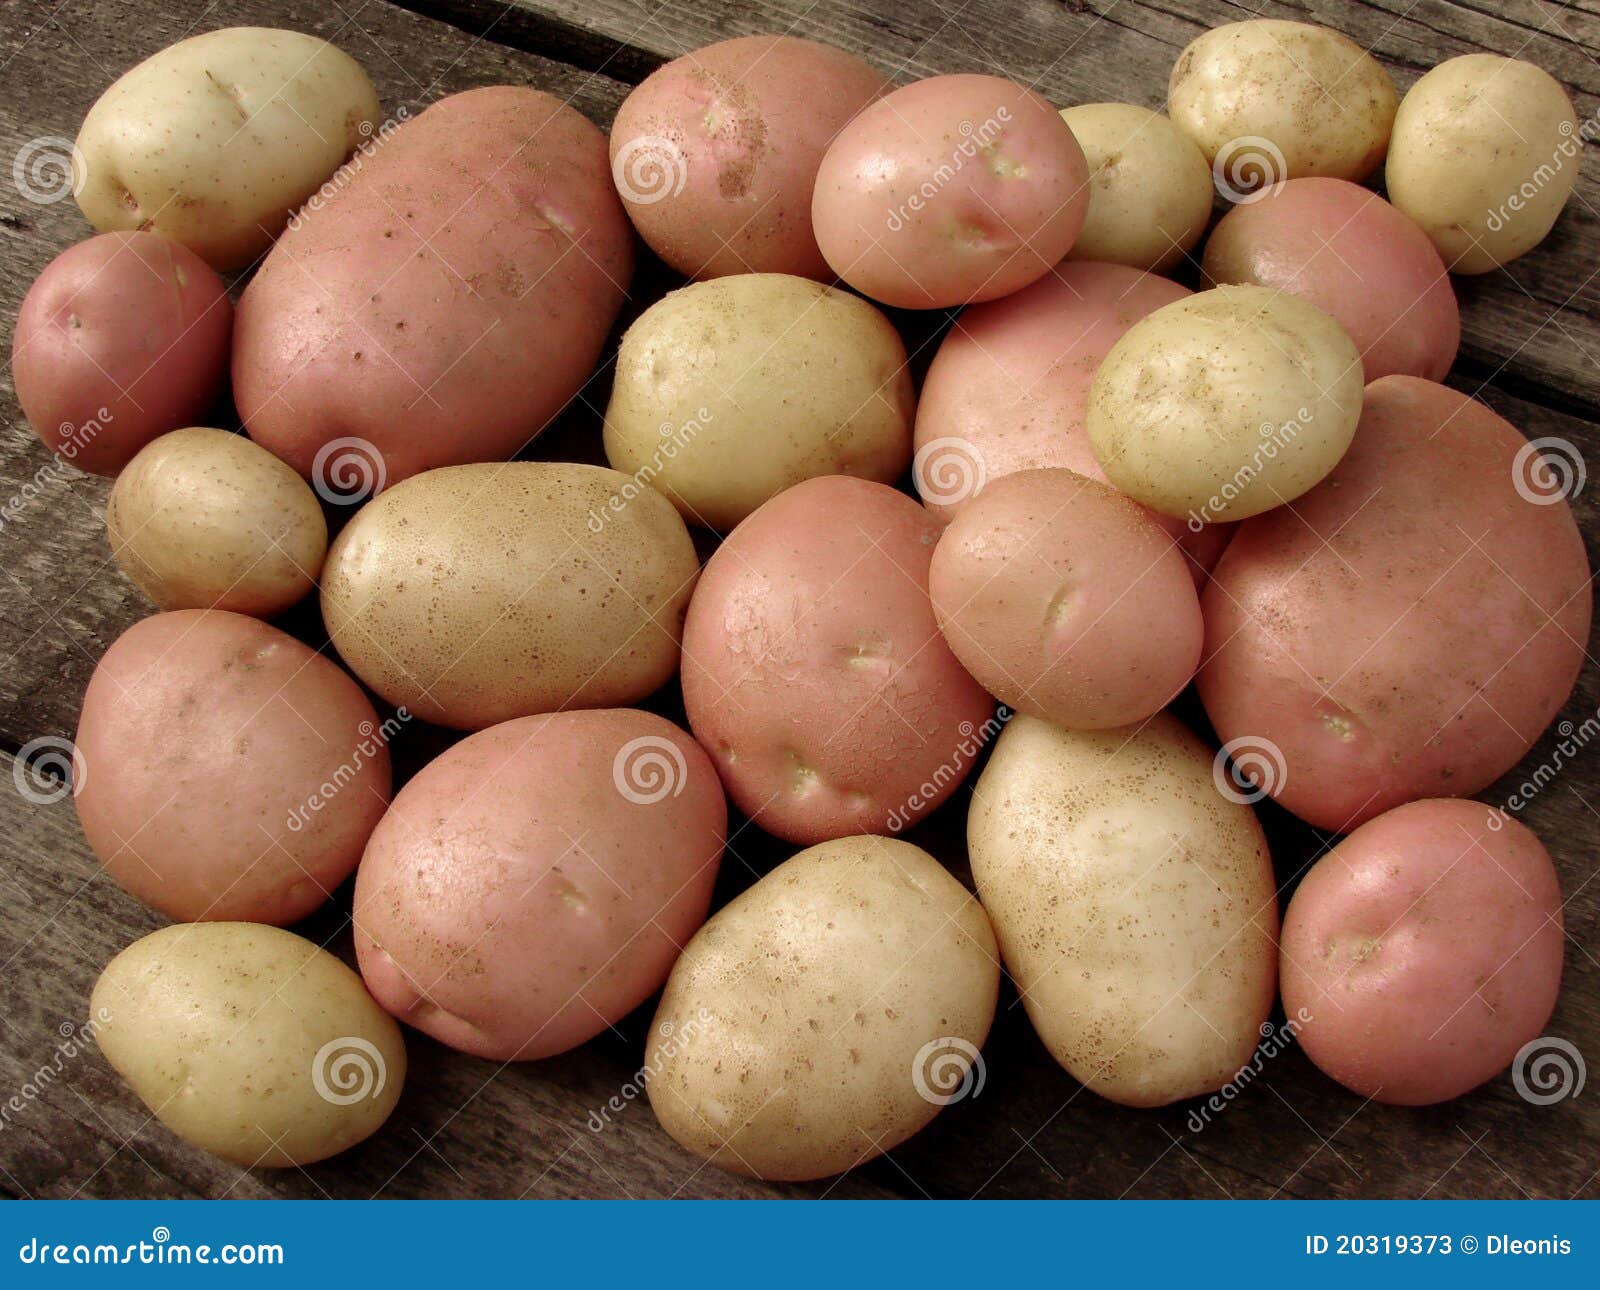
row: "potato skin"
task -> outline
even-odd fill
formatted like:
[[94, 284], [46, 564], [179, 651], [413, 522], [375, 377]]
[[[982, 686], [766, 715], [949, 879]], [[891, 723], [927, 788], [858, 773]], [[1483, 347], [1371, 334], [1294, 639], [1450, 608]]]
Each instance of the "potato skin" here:
[[1572, 193], [1581, 165], [1584, 142], [1571, 101], [1563, 85], [1533, 63], [1489, 54], [1472, 54], [1450, 59], [1430, 70], [1411, 87], [1401, 104], [1385, 178], [1390, 200], [1424, 229], [1453, 273], [1482, 274], [1520, 257], [1545, 238]]
[[954, 792], [970, 769], [993, 705], [940, 638], [928, 594], [928, 570], [939, 527], [915, 502], [887, 486], [839, 475], [806, 481], [778, 495], [741, 524], [708, 562], [685, 621], [682, 682], [690, 728], [714, 760], [732, 800], [762, 828], [787, 841], [810, 844], [858, 833], [888, 833], [920, 817]]
[[684, 949], [668, 980], [646, 1048], [647, 1094], [660, 1123], [684, 1148], [730, 1172], [774, 1180], [807, 1181], [843, 1172], [903, 1142], [931, 1121], [954, 1089], [957, 1064], [970, 1059], [988, 1035], [998, 995], [999, 966], [993, 932], [979, 902], [928, 854], [898, 839], [843, 837], [805, 850], [777, 867], [708, 921]]
[[1577, 678], [1591, 624], [1589, 568], [1581, 535], [1564, 499], [1527, 500], [1517, 489], [1530, 470], [1524, 437], [1484, 405], [1434, 383], [1396, 375], [1368, 386], [1361, 424], [1350, 451], [1328, 479], [1286, 511], [1261, 516], [1240, 527], [1203, 598], [1208, 646], [1196, 686], [1220, 739], [1262, 738], [1277, 746], [1285, 771], [1270, 788], [1278, 802], [1315, 826], [1340, 833], [1410, 799], [1474, 794], [1515, 765], [1559, 710]]
[[320, 906], [353, 869], [387, 802], [391, 785], [386, 732], [361, 688], [327, 658], [255, 618], [218, 610], [184, 610], [147, 617], [124, 632], [100, 660], [87, 688], [75, 743], [87, 771], [74, 799], [86, 838], [116, 884], [173, 919], [291, 924]]
[[1095, 1093], [1127, 1106], [1158, 1107], [1220, 1088], [1250, 1059], [1275, 999], [1277, 908], [1273, 871], [1264, 836], [1250, 808], [1217, 792], [1210, 749], [1165, 712], [1136, 729], [1072, 733], [1025, 715], [1012, 718], [977, 784], [968, 818], [968, 846], [980, 899], [993, 921], [1004, 959], [1040, 1037], [1057, 1061]]
[[383, 697], [429, 721], [459, 729], [480, 729], [510, 718], [567, 707], [618, 706], [645, 697], [666, 682], [678, 667], [680, 630], [699, 565], [688, 531], [665, 498], [611, 470], [572, 463], [514, 462], [432, 470], [390, 489], [365, 505], [335, 539], [324, 566], [321, 603], [332, 643], [357, 676]]
[[401, 1029], [369, 998], [358, 976], [330, 953], [287, 931], [252, 923], [222, 922], [168, 926], [146, 936], [116, 955], [97, 980], [89, 1004], [98, 1047], [153, 1114], [179, 1137], [222, 1158], [250, 1168], [307, 1165], [344, 1151], [377, 1131], [398, 1102], [408, 1069]]
[[1533, 833], [1496, 809], [1469, 800], [1414, 801], [1366, 822], [1318, 861], [1298, 886], [1284, 918], [1281, 966], [1285, 1012], [1308, 1018], [1299, 1033], [1300, 1044], [1319, 1069], [1361, 1096], [1396, 1105], [1429, 1105], [1461, 1095], [1504, 1070], [1524, 1043], [1539, 1036], [1557, 1001], [1564, 948], [1561, 893], [1552, 861]]
[[360, 968], [376, 999], [394, 1015], [462, 1051], [499, 1061], [535, 1059], [566, 1051], [614, 1024], [661, 986], [680, 947], [705, 919], [726, 833], [726, 805], [713, 766], [693, 739], [666, 720], [637, 710], [600, 710], [535, 716], [502, 723], [456, 744], [408, 783], [374, 833], [358, 872], [353, 915]]
[[1362, 354], [1364, 378], [1369, 382], [1388, 375], [1412, 375], [1439, 382], [1448, 373], [1458, 350], [1461, 329], [1458, 304], [1445, 266], [1427, 235], [1409, 218], [1368, 190], [1338, 178], [1303, 178], [1282, 183], [1224, 215], [1207, 242], [1201, 268], [1209, 284], [1250, 284], [1292, 292], [1331, 315], [1349, 334]]
[[319, 450], [338, 438], [362, 439], [381, 460], [390, 485], [431, 467], [509, 458], [535, 436], [589, 378], [632, 273], [632, 233], [610, 181], [603, 134], [574, 110], [543, 92], [501, 85], [447, 96], [393, 132], [319, 208], [305, 210], [278, 242], [240, 299], [233, 365], [234, 396], [249, 435], [310, 479], [317, 470]]
[[234, 309], [217, 274], [193, 252], [151, 232], [118, 232], [92, 237], [65, 250], [45, 268], [23, 298], [12, 343], [12, 372], [17, 399], [35, 432], [48, 449], [87, 472], [114, 477], [138, 451], [157, 436], [203, 419], [218, 395], [228, 368]]
[[375, 128], [380, 110], [376, 93], [364, 70], [337, 47], [301, 32], [249, 27], [220, 29], [191, 37], [156, 53], [119, 78], [88, 111], [76, 142], [84, 165], [76, 197], [86, 217], [100, 231], [147, 229], [192, 249], [217, 270], [246, 267], [272, 244], [291, 212], [316, 191]]
[[910, 464], [914, 397], [903, 343], [887, 317], [852, 294], [790, 275], [749, 273], [691, 286], [659, 300], [631, 326], [623, 339], [603, 434], [610, 465], [658, 488], [678, 507], [686, 521], [726, 532], [771, 497], [806, 478], [842, 473], [892, 484]]
[[627, 212], [643, 239], [669, 266], [694, 279], [749, 273], [782, 273], [829, 281], [834, 277], [819, 249], [811, 225], [811, 193], [824, 152], [842, 127], [861, 109], [889, 89], [888, 79], [871, 66], [838, 48], [787, 35], [754, 35], [714, 43], [664, 64], [637, 86], [619, 108], [609, 137], [613, 174]]
[[327, 548], [326, 523], [314, 493], [294, 471], [245, 437], [210, 428], [187, 428], [166, 434], [145, 447], [119, 476], [107, 502], [106, 523], [112, 554], [123, 571], [160, 609], [215, 608], [268, 618], [298, 602], [315, 585]]

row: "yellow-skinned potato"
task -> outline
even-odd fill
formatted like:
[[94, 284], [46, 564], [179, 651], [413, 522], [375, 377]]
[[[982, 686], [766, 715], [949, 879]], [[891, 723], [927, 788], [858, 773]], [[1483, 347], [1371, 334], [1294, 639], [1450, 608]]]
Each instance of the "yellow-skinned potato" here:
[[821, 843], [784, 862], [709, 920], [689, 942], [668, 980], [646, 1050], [647, 1094], [663, 1127], [687, 1149], [728, 1171], [770, 1179], [807, 1180], [840, 1173], [899, 1144], [930, 1122], [942, 1106], [972, 1090], [973, 1066], [992, 1022], [1000, 973], [993, 932], [979, 902], [930, 855], [907, 842], [859, 835]]
[[173, 924], [144, 937], [117, 955], [101, 974], [89, 1002], [98, 1045], [110, 1063], [158, 1119], [186, 1141], [245, 1167], [307, 1165], [347, 1149], [376, 1132], [397, 1103], [406, 1076], [406, 1054], [399, 1026], [368, 996], [359, 976], [334, 956], [289, 931], [252, 923]]
[[82, 166], [75, 185], [78, 204], [98, 231], [149, 229], [189, 247], [219, 271], [244, 267], [266, 250], [296, 208], [321, 186], [375, 128], [379, 106], [374, 86], [361, 66], [336, 47], [311, 35], [267, 28], [237, 27], [202, 33], [156, 53], [120, 77], [89, 110], [76, 141]]
[[910, 464], [913, 396], [903, 343], [889, 321], [873, 306], [844, 291], [786, 274], [744, 274], [700, 283], [670, 294], [637, 319], [622, 341], [605, 428], [606, 453], [611, 465], [655, 486], [674, 502], [688, 521], [726, 532], [769, 498], [804, 479], [839, 473], [891, 484]]
[[1278, 919], [1272, 867], [1264, 836], [1249, 806], [1218, 791], [1210, 751], [1170, 715], [1160, 714], [1138, 729], [1067, 732], [1036, 718], [1017, 715], [1001, 736], [975, 791], [968, 819], [968, 845], [979, 895], [994, 924], [1003, 956], [1038, 1034], [1057, 1061], [1094, 1092], [1126, 1106], [1159, 1106], [1221, 1088], [1251, 1057], [1275, 997]]
[[142, 449], [116, 479], [106, 509], [107, 532], [113, 556], [130, 579], [162, 610], [218, 608], [267, 618], [300, 601], [315, 584], [327, 549], [326, 523], [313, 491], [295, 471], [244, 436], [197, 426], [165, 434]]

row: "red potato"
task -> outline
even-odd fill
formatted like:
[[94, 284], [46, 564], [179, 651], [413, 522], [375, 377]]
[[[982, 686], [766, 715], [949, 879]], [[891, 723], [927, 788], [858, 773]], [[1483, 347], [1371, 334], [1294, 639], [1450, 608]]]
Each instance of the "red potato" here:
[[1070, 249], [1086, 218], [1089, 196], [1087, 161], [1070, 128], [1042, 97], [1002, 77], [962, 74], [933, 77], [902, 87], [866, 108], [842, 130], [821, 162], [812, 202], [813, 225], [824, 258], [839, 277], [866, 295], [899, 308], [937, 308], [1004, 297], [1046, 274]]
[[726, 830], [726, 806], [714, 769], [699, 745], [671, 723], [641, 710], [605, 709], [519, 718], [488, 728], [452, 747], [408, 783], [372, 836], [358, 874], [353, 913], [357, 958], [370, 991], [390, 1013], [459, 1050], [497, 1061], [536, 1059], [568, 1050], [614, 1024], [663, 984], [680, 949], [706, 918]]
[[733, 801], [762, 828], [785, 840], [807, 845], [845, 836], [894, 832], [948, 798], [971, 768], [993, 708], [987, 695], [962, 668], [939, 634], [928, 593], [928, 571], [939, 527], [917, 503], [885, 485], [841, 475], [799, 483], [761, 506], [734, 531], [706, 566], [689, 606], [683, 637], [682, 683], [689, 725], [712, 757]]
[[240, 300], [233, 370], [235, 401], [249, 435], [308, 478], [329, 478], [329, 445], [360, 440], [374, 473], [391, 484], [431, 467], [507, 459], [535, 437], [589, 379], [632, 274], [632, 233], [611, 183], [603, 134], [579, 113], [548, 95], [523, 87], [496, 86], [442, 98], [336, 177], [332, 194], [291, 221]]
[[234, 312], [220, 277], [195, 252], [151, 232], [113, 232], [92, 237], [57, 256], [29, 289], [20, 308], [12, 346], [13, 379], [18, 401], [38, 437], [50, 450], [90, 473], [114, 477], [147, 443], [169, 431], [203, 421], [221, 389], [228, 367]]
[[1367, 189], [1341, 179], [1307, 177], [1272, 186], [1247, 203], [1235, 206], [1217, 225], [1205, 246], [1202, 271], [1211, 284], [1250, 284], [1290, 291], [1329, 313], [1345, 328], [1362, 354], [1365, 379], [1369, 382], [1388, 375], [1410, 375], [1438, 381], [1448, 373], [1459, 346], [1461, 328], [1457, 302], [1445, 264], [1426, 233], [1404, 214]]
[[1353, 444], [1333, 473], [1293, 505], [1241, 523], [1203, 598], [1208, 656], [1197, 677], [1198, 691], [1220, 739], [1268, 746], [1276, 771], [1263, 786], [1284, 806], [1317, 827], [1342, 832], [1408, 800], [1477, 793], [1517, 763], [1559, 710], [1578, 676], [1592, 619], [1589, 568], [1581, 535], [1562, 495], [1537, 492], [1539, 459], [1520, 433], [1484, 406], [1444, 386], [1397, 375], [1370, 384]]
[[361, 688], [329, 659], [262, 621], [225, 610], [186, 610], [154, 615], [130, 627], [103, 656], [87, 688], [75, 745], [85, 771], [74, 799], [86, 838], [114, 881], [147, 904], [180, 921], [241, 921], [287, 925], [314, 911], [351, 872], [386, 805], [391, 787], [388, 735]]
[[1363, 1097], [1398, 1105], [1428, 1105], [1459, 1096], [1503, 1071], [1524, 1044], [1540, 1034], [1556, 1003], [1564, 945], [1561, 895], [1552, 862], [1533, 832], [1493, 808], [1468, 800], [1415, 801], [1369, 821], [1332, 849], [1308, 873], [1289, 904], [1282, 929], [1280, 974], [1285, 1012], [1302, 1020], [1298, 1039], [1310, 1058], [1325, 1073]]
[[811, 223], [811, 194], [822, 157], [838, 132], [858, 111], [890, 89], [888, 80], [872, 66], [836, 48], [791, 36], [756, 35], [717, 42], [665, 64], [640, 83], [620, 106], [609, 138], [613, 175], [628, 214], [644, 240], [668, 265], [695, 279], [746, 273], [783, 273], [831, 282], [833, 275], [818, 247]]

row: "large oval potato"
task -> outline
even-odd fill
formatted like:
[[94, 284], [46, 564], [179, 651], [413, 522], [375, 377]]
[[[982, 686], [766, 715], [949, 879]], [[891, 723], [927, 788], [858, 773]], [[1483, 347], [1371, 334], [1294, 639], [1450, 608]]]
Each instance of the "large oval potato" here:
[[233, 361], [234, 400], [248, 433], [307, 477], [328, 481], [330, 455], [354, 439], [382, 485], [440, 465], [508, 459], [539, 433], [590, 378], [632, 273], [633, 234], [612, 187], [603, 134], [569, 105], [528, 87], [496, 86], [449, 95], [406, 123], [347, 172], [347, 182], [294, 220], [240, 298]]
[[364, 69], [334, 45], [295, 31], [240, 26], [201, 33], [158, 52], [123, 75], [91, 107], [75, 141], [82, 168], [74, 191], [85, 216], [99, 231], [147, 229], [189, 247], [219, 271], [244, 267], [268, 249], [292, 212], [311, 196], [377, 127], [378, 97]]
[[167, 926], [131, 944], [106, 965], [89, 999], [97, 1043], [107, 1060], [158, 1119], [182, 1139], [246, 1168], [304, 1166], [344, 1151], [377, 1131], [398, 1101], [406, 1077], [406, 1053], [400, 1029], [369, 997], [358, 976], [330, 953], [287, 931], [252, 923], [223, 922]]
[[645, 697], [677, 671], [681, 627], [699, 563], [683, 521], [661, 495], [605, 468], [565, 463], [517, 462], [461, 466], [427, 472], [388, 490], [364, 506], [338, 536], [327, 556], [322, 585], [322, 608], [332, 643], [357, 676], [386, 699], [431, 722], [474, 730], [511, 718], [566, 707], [615, 706]]
[[960, 786], [981, 747], [993, 705], [940, 638], [929, 597], [928, 572], [939, 528], [923, 508], [885, 484], [832, 475], [796, 485], [765, 504], [736, 529], [706, 565], [685, 620], [682, 683], [689, 725], [714, 759], [732, 800], [762, 828], [788, 841], [809, 844], [853, 834], [893, 832], [925, 814]]
[[376, 998], [394, 1015], [458, 1049], [497, 1061], [528, 1060], [566, 1051], [614, 1024], [661, 986], [680, 948], [705, 920], [726, 831], [726, 805], [713, 766], [698, 745], [669, 721], [638, 710], [602, 710], [527, 717], [497, 725], [453, 746], [408, 782], [372, 836], [358, 873], [353, 915], [361, 971]]
[[914, 398], [903, 342], [883, 314], [854, 295], [795, 276], [747, 273], [689, 286], [658, 301], [629, 328], [622, 342], [603, 435], [610, 465], [660, 489], [690, 522], [725, 532], [771, 497], [802, 479], [844, 473], [891, 484], [910, 462]]
[[931, 1121], [943, 1105], [972, 1089], [972, 1069], [994, 1017], [1000, 970], [992, 928], [977, 900], [927, 853], [905, 842], [877, 837], [846, 837], [814, 846], [780, 865], [709, 920], [686, 946], [668, 981], [646, 1049], [647, 1092], [662, 1126], [684, 1147], [725, 1170], [768, 1179], [809, 1180], [843, 1172], [900, 1144]]
[[1277, 909], [1273, 870], [1264, 837], [1250, 807], [1217, 791], [1212, 753], [1170, 715], [1160, 714], [1141, 727], [1099, 732], [1069, 732], [1021, 714], [1009, 723], [976, 786], [968, 819], [968, 842], [975, 882], [1029, 1016], [1054, 1058], [1091, 1090], [1127, 1106], [1155, 1107], [1218, 1089], [1249, 1062], [1275, 998]]
[[353, 870], [390, 793], [389, 721], [382, 725], [361, 688], [328, 658], [255, 618], [218, 610], [183, 610], [146, 617], [123, 633], [100, 660], [87, 688], [75, 743], [86, 772], [74, 796], [86, 839], [117, 884], [174, 919], [292, 923], [314, 911]]
[[1406, 804], [1365, 823], [1316, 862], [1291, 899], [1283, 924], [1281, 968], [1285, 1011], [1300, 1020], [1299, 1043], [1320, 1069], [1362, 1097], [1398, 1105], [1426, 1105], [1459, 1096], [1505, 1069], [1523, 1045], [1540, 1034], [1556, 1003], [1564, 949], [1562, 901], [1554, 866], [1534, 833], [1494, 808], [1465, 800], [1426, 800]]
[[1399, 375], [1372, 383], [1352, 449], [1329, 478], [1286, 510], [1241, 525], [1203, 598], [1208, 648], [1196, 684], [1220, 739], [1270, 741], [1283, 770], [1267, 788], [1280, 803], [1315, 826], [1340, 833], [1406, 800], [1474, 794], [1515, 765], [1559, 710], [1578, 676], [1590, 630], [1591, 592], [1585, 546], [1570, 510], [1546, 473], [1562, 465], [1558, 440], [1554, 467], [1491, 409], [1441, 385]]

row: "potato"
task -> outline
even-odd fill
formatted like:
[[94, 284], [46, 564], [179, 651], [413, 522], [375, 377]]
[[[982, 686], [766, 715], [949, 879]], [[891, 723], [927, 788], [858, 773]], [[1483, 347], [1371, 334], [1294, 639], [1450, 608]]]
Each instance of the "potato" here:
[[220, 922], [169, 926], [145, 936], [118, 954], [101, 973], [89, 1001], [100, 1049], [155, 1117], [185, 1141], [246, 1168], [304, 1166], [344, 1151], [378, 1131], [398, 1101], [406, 1077], [406, 1053], [400, 1029], [368, 996], [357, 975], [331, 954], [287, 931], [251, 923]]
[[326, 524], [314, 493], [295, 472], [245, 437], [214, 429], [188, 428], [167, 433], [144, 448], [117, 479], [106, 506], [106, 526], [112, 554], [127, 576], [162, 609], [214, 608], [269, 618], [299, 601], [315, 585], [327, 548]]
[[806, 478], [844, 473], [892, 484], [909, 465], [914, 401], [904, 346], [887, 318], [856, 296], [800, 278], [775, 273], [731, 276], [673, 292], [647, 310], [624, 335], [603, 434], [610, 465], [660, 489], [690, 522], [726, 532], [769, 498]]
[[60, 458], [94, 474], [115, 476], [144, 445], [163, 433], [204, 418], [219, 393], [228, 367], [234, 313], [220, 277], [192, 251], [151, 233], [108, 233], [74, 245], [53, 259], [29, 289], [21, 304], [12, 344], [12, 373], [17, 400], [42, 443]]
[[1546, 237], [1574, 189], [1585, 145], [1570, 97], [1560, 83], [1535, 64], [1494, 54], [1472, 54], [1452, 58], [1436, 66], [1413, 85], [1399, 107], [1385, 179], [1390, 200], [1425, 231], [1453, 272], [1482, 274], [1524, 255]]
[[885, 304], [907, 308], [938, 308], [1006, 296], [1042, 276], [1066, 254], [1082, 228], [1088, 204], [1087, 165], [1071, 130], [1041, 96], [999, 76], [963, 74], [931, 77], [900, 88], [862, 110], [839, 134], [821, 161], [812, 201], [813, 226], [821, 252], [834, 272], [852, 287]]
[[664, 64], [639, 83], [619, 108], [609, 137], [613, 176], [630, 218], [645, 241], [670, 266], [689, 277], [708, 278], [747, 273], [784, 273], [831, 281], [832, 275], [815, 241], [810, 210], [813, 185], [824, 152], [845, 122], [890, 87], [885, 76], [841, 49], [787, 35], [757, 35], [716, 42]]
[[344, 176], [344, 185], [299, 215], [240, 298], [233, 368], [235, 401], [249, 435], [307, 477], [327, 480], [331, 455], [351, 445], [365, 456], [379, 486], [439, 466], [509, 458], [537, 435], [589, 380], [632, 275], [632, 232], [612, 187], [602, 132], [566, 104], [533, 89], [499, 85], [447, 96], [398, 129]]
[[408, 783], [372, 836], [357, 877], [353, 917], [361, 970], [375, 997], [388, 1011], [456, 1049], [498, 1061], [534, 1059], [569, 1050], [614, 1024], [661, 986], [680, 948], [700, 925], [708, 910], [726, 830], [726, 804], [712, 764], [698, 745], [670, 722], [638, 710], [604, 710], [527, 717], [494, 726], [453, 746]]
[[1542, 488], [1563, 460], [1543, 461], [1520, 433], [1486, 407], [1448, 388], [1398, 375], [1371, 384], [1352, 449], [1329, 478], [1286, 510], [1241, 525], [1203, 598], [1208, 658], [1197, 678], [1198, 691], [1220, 739], [1269, 741], [1284, 771], [1269, 787], [1279, 803], [1321, 829], [1342, 832], [1410, 799], [1475, 794], [1513, 767], [1558, 712], [1580, 672], [1591, 623], [1590, 571], [1581, 535], [1562, 495]]
[[1297, 297], [1251, 285], [1207, 290], [1156, 311], [1133, 326], [1113, 347], [1093, 379], [1087, 403], [1087, 433], [1094, 452], [1110, 482], [1144, 504], [1192, 525], [1244, 518], [1294, 500], [1334, 469], [1348, 446], [1361, 413], [1362, 359], [1351, 339], [1329, 315]]
[[661, 1125], [686, 1149], [730, 1172], [770, 1179], [808, 1180], [840, 1173], [897, 1146], [931, 1121], [943, 1105], [970, 1090], [997, 1001], [999, 969], [993, 932], [977, 900], [927, 853], [903, 841], [847, 836], [805, 850], [774, 869], [712, 918], [690, 941], [671, 973], [646, 1047], [647, 1093]]
[[147, 229], [186, 246], [220, 271], [245, 267], [270, 246], [291, 213], [312, 195], [377, 127], [378, 97], [364, 69], [338, 48], [318, 38], [293, 31], [238, 26], [206, 32], [159, 51], [123, 75], [90, 107], [74, 147], [81, 161], [74, 192], [86, 218], [100, 231]]
[[1365, 381], [1398, 374], [1442, 380], [1456, 357], [1461, 329], [1458, 305], [1444, 263], [1427, 236], [1411, 220], [1370, 191], [1341, 179], [1303, 178], [1280, 184], [1224, 215], [1207, 242], [1201, 267], [1209, 284], [1249, 284], [1283, 290], [1303, 298], [1335, 318], [1361, 351]]
[[1025, 470], [996, 480], [951, 523], [935, 548], [929, 577], [931, 598], [941, 633], [964, 668], [1008, 707], [1072, 728], [1101, 729], [1139, 722], [1164, 707], [1187, 685], [1199, 662], [1204, 629], [1194, 583], [1180, 551], [1142, 507], [1105, 485], [1065, 469]]
[[378, 694], [428, 721], [461, 729], [478, 729], [510, 718], [569, 707], [618, 706], [647, 696], [670, 678], [678, 667], [680, 631], [699, 564], [689, 534], [672, 506], [658, 494], [604, 468], [566, 463], [516, 462], [444, 468], [409, 479], [363, 506], [330, 547], [322, 580], [322, 609], [332, 642], [351, 670]]
[[381, 725], [366, 695], [334, 662], [257, 619], [219, 610], [184, 610], [147, 617], [124, 632], [100, 660], [87, 688], [75, 743], [86, 773], [75, 788], [77, 812], [87, 840], [116, 884], [174, 919], [291, 924], [317, 908], [352, 870], [388, 799], [391, 785], [388, 740], [398, 726], [394, 717]]
[[1524, 1044], [1540, 1035], [1554, 1008], [1561, 978], [1564, 943], [1561, 893], [1552, 861], [1534, 834], [1496, 809], [1465, 800], [1423, 800], [1399, 807], [1363, 824], [1318, 861], [1297, 888], [1284, 919], [1281, 964], [1284, 1006], [1288, 1015], [1308, 1018], [1297, 1035], [1306, 1053], [1324, 1072], [1364, 1098], [1399, 1105], [1427, 1105], [1459, 1096], [1503, 1071]]
[[1214, 190], [1209, 162], [1194, 143], [1164, 115], [1134, 105], [1108, 102], [1079, 105], [1060, 112], [1086, 155], [1091, 190], [1086, 220], [1069, 253], [1069, 259], [1112, 262], [1146, 270], [1164, 271], [1182, 262], [1203, 235], [1212, 213]]
[[1056, 1060], [1094, 1092], [1126, 1106], [1157, 1107], [1220, 1088], [1249, 1061], [1275, 998], [1277, 911], [1273, 872], [1265, 840], [1250, 808], [1217, 792], [1211, 753], [1170, 715], [1159, 714], [1141, 727], [1101, 732], [1069, 732], [1022, 714], [1009, 722], [975, 788], [968, 824], [968, 847], [980, 899], [993, 921], [1003, 956], [1034, 1027]]
[[1177, 58], [1168, 85], [1168, 112], [1176, 126], [1194, 140], [1216, 171], [1219, 186], [1236, 197], [1283, 180], [1313, 175], [1360, 181], [1372, 174], [1384, 159], [1396, 113], [1397, 94], [1387, 71], [1367, 52], [1340, 33], [1319, 25], [1255, 18], [1214, 28], [1191, 42]]
[[842, 476], [806, 481], [778, 495], [739, 526], [708, 562], [684, 625], [682, 684], [689, 725], [715, 762], [731, 798], [758, 826], [785, 840], [806, 845], [852, 834], [893, 832], [927, 813], [957, 789], [982, 746], [993, 706], [940, 638], [928, 594], [928, 571], [939, 527], [916, 502], [884, 485]]

